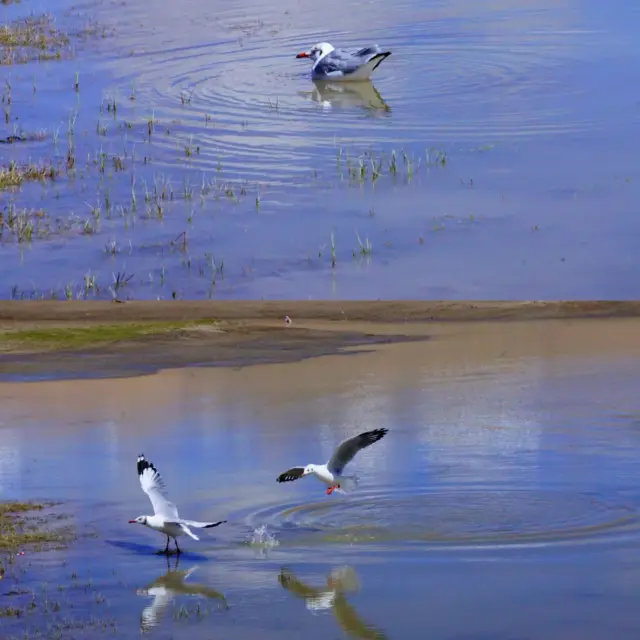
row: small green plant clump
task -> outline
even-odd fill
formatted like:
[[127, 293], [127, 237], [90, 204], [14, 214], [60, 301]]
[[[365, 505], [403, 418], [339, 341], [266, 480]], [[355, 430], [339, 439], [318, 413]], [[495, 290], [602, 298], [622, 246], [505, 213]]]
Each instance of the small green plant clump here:
[[25, 63], [34, 60], [40, 60], [61, 59], [69, 46], [69, 37], [58, 29], [50, 15], [33, 16], [7, 24], [0, 25], [0, 64], [5, 65]]
[[51, 503], [15, 502], [0, 502], [0, 559], [2, 552], [11, 554], [26, 546], [30, 546], [38, 549], [50, 546], [59, 546], [69, 541], [72, 535], [69, 529], [64, 527], [54, 527], [50, 526], [53, 520], [57, 520], [59, 516], [41, 515], [44, 509], [55, 506]]
[[0, 189], [7, 189], [13, 187], [18, 187], [27, 181], [41, 181], [52, 180], [58, 175], [59, 170], [51, 164], [44, 164], [40, 165], [36, 164], [19, 165], [12, 161], [9, 165], [0, 168]]

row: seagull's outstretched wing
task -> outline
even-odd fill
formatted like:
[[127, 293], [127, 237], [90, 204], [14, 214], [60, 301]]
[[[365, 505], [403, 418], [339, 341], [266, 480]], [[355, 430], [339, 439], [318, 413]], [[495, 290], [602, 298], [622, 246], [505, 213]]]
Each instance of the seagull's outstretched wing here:
[[327, 464], [328, 468], [332, 473], [341, 474], [344, 468], [355, 456], [359, 451], [373, 444], [383, 438], [388, 431], [386, 428], [382, 428], [362, 433], [354, 437], [347, 439], [340, 443]]
[[164, 481], [152, 463], [146, 460], [144, 454], [140, 454], [137, 460], [137, 469], [142, 489], [149, 497], [154, 509], [154, 513], [163, 517], [169, 521], [178, 521], [179, 517], [177, 507], [168, 500]]
[[305, 467], [294, 467], [279, 475], [277, 479], [278, 483], [293, 481], [303, 477], [304, 473]]
[[219, 521], [211, 523], [212, 522], [203, 522], [187, 520], [182, 519], [184, 520], [180, 520], [180, 524], [184, 524], [190, 527], [199, 528], [213, 528], [227, 522], [226, 520]]

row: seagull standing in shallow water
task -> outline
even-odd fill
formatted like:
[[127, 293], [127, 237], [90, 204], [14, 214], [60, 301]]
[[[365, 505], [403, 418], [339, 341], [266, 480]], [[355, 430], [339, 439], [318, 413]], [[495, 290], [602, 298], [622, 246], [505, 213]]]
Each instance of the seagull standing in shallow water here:
[[373, 444], [383, 438], [389, 430], [385, 428], [380, 428], [346, 439], [339, 444], [328, 463], [319, 465], [309, 464], [304, 467], [294, 467], [281, 474], [277, 479], [278, 483], [293, 481], [309, 475], [313, 475], [329, 486], [325, 492], [330, 495], [336, 490], [342, 491], [345, 487], [357, 485], [358, 479], [354, 476], [342, 476], [343, 470], [359, 451]]
[[137, 469], [142, 489], [150, 498], [154, 511], [154, 516], [142, 515], [133, 520], [129, 520], [129, 523], [135, 523], [146, 526], [167, 536], [167, 542], [164, 552], [168, 554], [170, 538], [174, 538], [177, 554], [181, 553], [177, 540], [178, 537], [185, 534], [196, 540], [200, 539], [191, 531], [190, 527], [199, 528], [211, 528], [216, 527], [226, 522], [225, 520], [209, 523], [180, 519], [176, 505], [168, 500], [164, 481], [152, 463], [148, 462], [142, 453], [137, 460]]
[[312, 79], [317, 80], [346, 81], [356, 81], [369, 80], [371, 75], [384, 59], [391, 55], [391, 51], [384, 51], [376, 44], [365, 47], [353, 53], [342, 49], [335, 49], [330, 43], [322, 42], [315, 45], [307, 52], [300, 52], [295, 58], [308, 58], [313, 61], [312, 74]]

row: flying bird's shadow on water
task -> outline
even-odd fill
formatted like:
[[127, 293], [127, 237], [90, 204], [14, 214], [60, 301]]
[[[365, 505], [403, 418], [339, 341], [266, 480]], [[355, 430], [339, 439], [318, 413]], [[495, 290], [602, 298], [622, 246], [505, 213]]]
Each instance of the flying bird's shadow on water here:
[[313, 614], [331, 610], [337, 622], [348, 637], [360, 640], [387, 640], [387, 636], [381, 631], [363, 621], [351, 604], [347, 601], [346, 593], [358, 591], [359, 587], [358, 579], [354, 570], [349, 566], [332, 569], [326, 581], [326, 586], [318, 587], [308, 585], [302, 581], [290, 570], [286, 568], [282, 568], [278, 577], [278, 581], [283, 588], [297, 597], [304, 600], [307, 609]]
[[159, 625], [166, 611], [177, 596], [194, 596], [218, 602], [222, 610], [229, 609], [225, 596], [220, 592], [206, 585], [187, 581], [197, 569], [197, 564], [185, 570], [178, 570], [181, 558], [177, 556], [173, 559], [167, 558], [167, 571], [145, 587], [136, 590], [136, 595], [154, 599], [151, 603], [143, 608], [140, 618], [140, 632], [144, 633]]
[[306, 99], [319, 103], [328, 108], [361, 108], [380, 113], [390, 113], [391, 109], [371, 81], [347, 82], [334, 82], [323, 80], [313, 80], [313, 91], [299, 91], [298, 95]]
[[[106, 543], [114, 547], [135, 553], [139, 555], [158, 555], [167, 557], [163, 549], [161, 549], [157, 546], [148, 545], [132, 542], [112, 540], [105, 540]], [[206, 562], [211, 559], [206, 556], [188, 551], [182, 550], [179, 558], [184, 561], [190, 561]], [[174, 552], [169, 555], [179, 557]]]

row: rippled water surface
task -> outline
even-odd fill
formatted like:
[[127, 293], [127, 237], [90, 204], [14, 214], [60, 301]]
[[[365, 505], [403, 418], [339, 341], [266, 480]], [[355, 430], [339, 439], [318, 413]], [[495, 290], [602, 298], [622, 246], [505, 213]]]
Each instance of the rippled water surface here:
[[[637, 595], [640, 584], [640, 491], [637, 339], [622, 345], [589, 332], [574, 340], [576, 328], [561, 338], [539, 330], [482, 329], [472, 340], [454, 332], [433, 343], [395, 345], [364, 356], [322, 358], [295, 365], [265, 365], [232, 370], [184, 370], [125, 380], [2, 384], [0, 388], [0, 498], [60, 499], [80, 531], [94, 532], [62, 552], [17, 559], [29, 567], [27, 587], [38, 590], [45, 583], [50, 600], [63, 602], [60, 619], [114, 620], [116, 637], [138, 637], [140, 631], [164, 638], [326, 638], [589, 638], [634, 637], [638, 632]], [[154, 554], [164, 543], [160, 535], [126, 522], [151, 508], [136, 479], [135, 460], [140, 451], [156, 464], [183, 516], [202, 520], [226, 518], [229, 523], [202, 533], [202, 540], [180, 539], [185, 552], [178, 562]], [[355, 458], [352, 469], [361, 479], [356, 493], [327, 496], [322, 485], [312, 478], [280, 485], [274, 478], [292, 465], [326, 461], [338, 441], [352, 433], [385, 426], [389, 435]], [[8, 620], [7, 633], [46, 627], [40, 610], [20, 620]]]
[[[235, 297], [279, 297], [604, 298], [637, 297], [640, 276], [636, 254], [638, 182], [637, 157], [640, 51], [637, 36], [640, 15], [634, 2], [617, 2], [614, 10], [595, 0], [522, 0], [518, 2], [428, 1], [371, 2], [279, 2], [220, 0], [93, 2], [73, 6], [60, 0], [49, 8], [68, 29], [96, 20], [106, 37], [84, 39], [73, 60], [7, 67], [1, 73], [12, 85], [12, 109], [8, 129], [47, 130], [44, 140], [1, 147], [3, 160], [67, 159], [70, 137], [76, 157], [75, 172], [51, 185], [28, 185], [13, 199], [17, 209], [42, 207], [50, 224], [29, 244], [5, 232], [0, 267], [4, 296]], [[294, 57], [319, 39], [354, 48], [373, 41], [393, 51], [369, 83], [312, 84], [307, 63]], [[38, 8], [28, 1], [1, 10], [12, 16]], [[127, 283], [109, 291], [119, 271]], [[77, 71], [81, 80], [78, 95], [73, 89]]]

